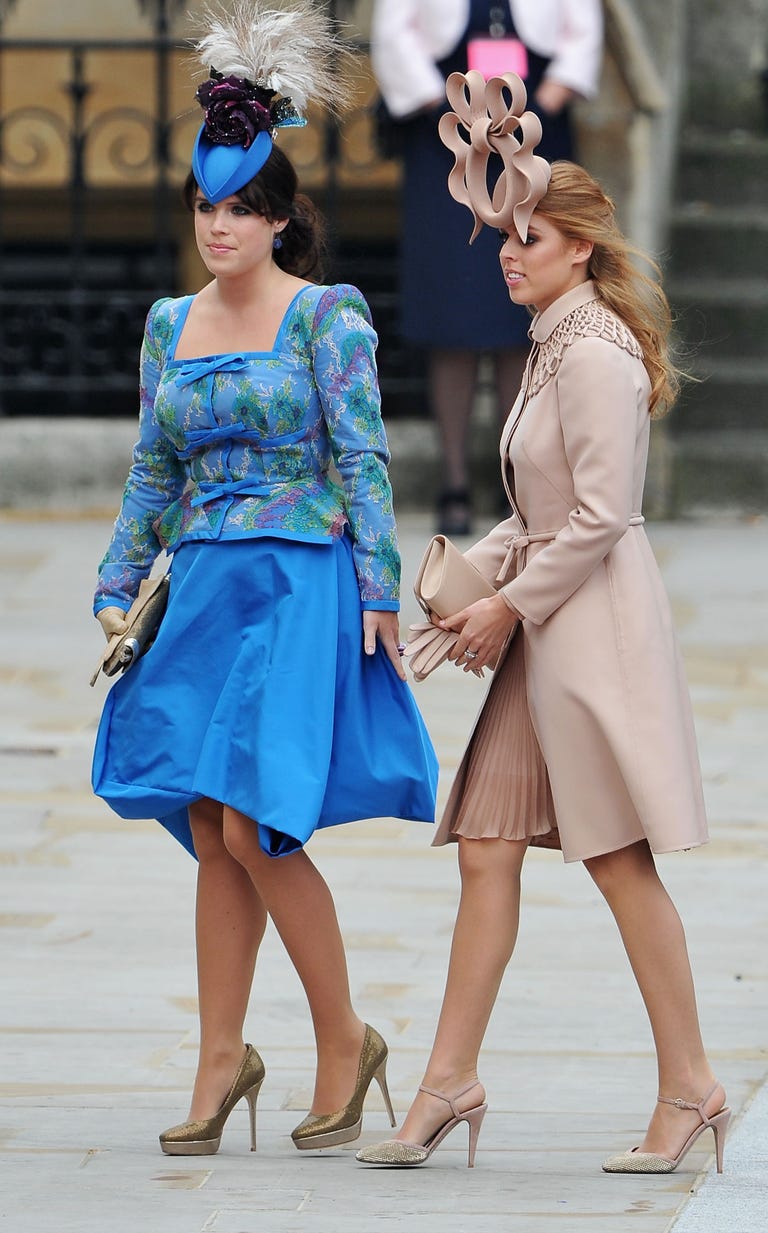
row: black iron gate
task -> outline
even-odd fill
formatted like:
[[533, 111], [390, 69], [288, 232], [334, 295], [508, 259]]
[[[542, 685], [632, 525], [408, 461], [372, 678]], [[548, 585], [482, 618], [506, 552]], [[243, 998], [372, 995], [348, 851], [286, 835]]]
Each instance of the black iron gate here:
[[[177, 238], [186, 223], [179, 195], [200, 113], [187, 92], [181, 105], [172, 92], [179, 77], [188, 81], [188, 68], [175, 72], [190, 56], [190, 48], [169, 35], [169, 13], [178, 0], [138, 0], [152, 18], [152, 37], [136, 40], [11, 40], [0, 38], [0, 415], [136, 414], [137, 355], [147, 308], [155, 298], [185, 291]], [[341, 221], [339, 171], [346, 158], [346, 186], [350, 183], [349, 151], [342, 152], [336, 127], [329, 123], [313, 143], [311, 158], [324, 169], [320, 203], [329, 220], [334, 260], [330, 274], [359, 285], [371, 304], [380, 338], [379, 364], [386, 411], [391, 414], [424, 410], [422, 364], [398, 339], [396, 237], [347, 234]], [[109, 74], [126, 77], [134, 86], [124, 101]], [[376, 157], [371, 141], [362, 142], [369, 160]], [[29, 88], [30, 73], [40, 81], [40, 91]], [[358, 124], [370, 123], [364, 110], [357, 117]], [[298, 163], [300, 172], [312, 171], [311, 164]], [[371, 169], [359, 164], [361, 178]]]
[[[112, 410], [135, 410], [136, 351], [149, 301], [174, 289], [177, 277], [171, 206], [173, 163], [169, 93], [171, 56], [178, 53], [178, 44], [168, 36], [169, 2], [141, 4], [152, 11], [153, 37], [130, 41], [0, 40], [0, 411], [9, 414], [103, 413]], [[115, 65], [114, 54], [142, 74], [143, 106], [112, 104], [108, 85], [92, 70], [100, 56], [103, 66]], [[96, 151], [106, 174], [99, 185], [92, 163]], [[111, 229], [103, 225], [105, 211], [117, 220]], [[131, 226], [131, 214], [142, 219], [142, 227]]]

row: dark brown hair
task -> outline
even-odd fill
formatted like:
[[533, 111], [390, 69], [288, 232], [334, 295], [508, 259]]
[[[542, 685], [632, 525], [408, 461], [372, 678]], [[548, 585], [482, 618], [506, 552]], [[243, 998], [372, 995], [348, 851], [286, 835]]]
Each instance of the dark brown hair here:
[[[316, 282], [321, 282], [326, 251], [325, 225], [321, 215], [309, 198], [297, 191], [298, 178], [292, 163], [277, 145], [273, 145], [272, 151], [260, 171], [235, 194], [245, 205], [271, 222], [288, 219], [288, 223], [279, 235], [283, 246], [274, 250], [274, 260], [279, 267], [290, 274]], [[198, 184], [191, 171], [183, 187], [183, 198], [188, 208], [193, 211]]]

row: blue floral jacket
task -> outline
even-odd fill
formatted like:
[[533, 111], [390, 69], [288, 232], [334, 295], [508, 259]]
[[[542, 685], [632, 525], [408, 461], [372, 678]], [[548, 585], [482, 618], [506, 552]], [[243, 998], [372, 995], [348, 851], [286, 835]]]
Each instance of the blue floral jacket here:
[[[351, 285], [303, 287], [288, 306], [271, 352], [229, 353], [184, 360], [175, 359], [176, 346], [194, 296], [157, 301], [149, 311], [141, 356], [140, 433], [112, 538], [100, 568], [94, 611], [112, 604], [127, 610], [162, 547], [171, 552], [188, 541], [231, 539], [266, 535], [322, 544], [350, 529], [363, 609], [398, 610], [400, 564], [374, 354], [377, 340], [364, 296]], [[344, 490], [328, 477], [331, 461], [335, 462]]]

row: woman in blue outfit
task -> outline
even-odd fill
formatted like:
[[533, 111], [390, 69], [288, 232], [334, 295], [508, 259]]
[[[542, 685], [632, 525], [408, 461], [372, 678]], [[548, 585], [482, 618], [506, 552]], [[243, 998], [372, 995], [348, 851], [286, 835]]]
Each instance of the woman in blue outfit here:
[[[317, 1073], [311, 1112], [292, 1134], [297, 1148], [327, 1147], [359, 1136], [364, 1095], [375, 1077], [386, 1095], [386, 1043], [352, 1008], [343, 944], [330, 891], [303, 847], [316, 829], [376, 815], [433, 820], [437, 760], [406, 682], [398, 651], [399, 559], [374, 357], [376, 339], [365, 300], [353, 286], [317, 286], [318, 219], [285, 155], [272, 142], [273, 130], [297, 114], [265, 84], [234, 75], [225, 63], [197, 93], [206, 113], [184, 194], [194, 215], [197, 246], [213, 279], [197, 295], [159, 301], [149, 310], [142, 352], [140, 435], [112, 538], [101, 566], [95, 611], [108, 637], [125, 627], [124, 615], [162, 547], [173, 554], [169, 605], [154, 645], [109, 693], [96, 742], [93, 787], [123, 818], [155, 817], [199, 859], [196, 926], [201, 1050], [188, 1121], [160, 1135], [163, 1150], [174, 1155], [216, 1152], [229, 1110], [244, 1096], [253, 1111], [265, 1069], [256, 1051], [243, 1043], [243, 1027], [259, 944], [270, 915], [307, 992], [317, 1043]], [[234, 101], [251, 139], [223, 145], [216, 117], [229, 126]], [[328, 476], [334, 462], [342, 487]]]

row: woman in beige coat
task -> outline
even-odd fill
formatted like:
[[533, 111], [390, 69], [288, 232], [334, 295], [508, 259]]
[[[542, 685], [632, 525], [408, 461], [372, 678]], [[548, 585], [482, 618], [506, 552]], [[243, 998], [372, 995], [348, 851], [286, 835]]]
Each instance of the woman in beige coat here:
[[[502, 229], [501, 268], [512, 301], [537, 308], [524, 384], [501, 438], [502, 474], [514, 513], [465, 554], [497, 589], [497, 596], [477, 602], [440, 625], [459, 635], [450, 657], [467, 671], [497, 664], [493, 682], [453, 787], [435, 843], [458, 841], [462, 889], [442, 1010], [423, 1084], [396, 1138], [358, 1153], [364, 1163], [419, 1165], [462, 1120], [469, 1125], [470, 1166], [486, 1104], [476, 1070], [479, 1050], [518, 928], [521, 868], [529, 843], [561, 846], [566, 861], [583, 861], [613, 912], [651, 1021], [658, 1060], [659, 1098], [642, 1144], [603, 1163], [607, 1172], [672, 1172], [705, 1127], [715, 1132], [719, 1169], [729, 1110], [703, 1049], [683, 927], [657, 872], [652, 855], [704, 844], [707, 834], [691, 709], [666, 595], [644, 530], [641, 509], [651, 414], [661, 412], [675, 397], [675, 375], [666, 351], [670, 314], [661, 288], [635, 271], [606, 195], [586, 172], [570, 163], [557, 163], [529, 222], [509, 216]], [[466, 176], [472, 208], [488, 222], [493, 218], [483, 175]]]

